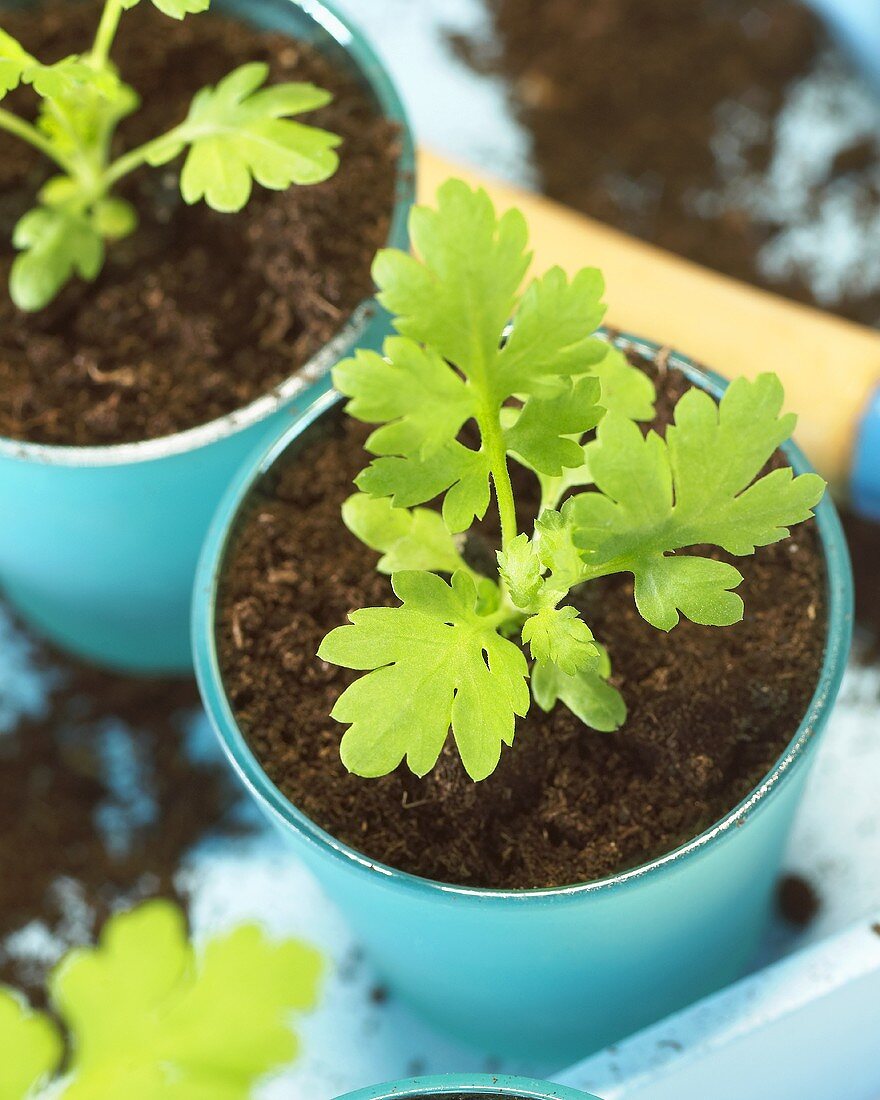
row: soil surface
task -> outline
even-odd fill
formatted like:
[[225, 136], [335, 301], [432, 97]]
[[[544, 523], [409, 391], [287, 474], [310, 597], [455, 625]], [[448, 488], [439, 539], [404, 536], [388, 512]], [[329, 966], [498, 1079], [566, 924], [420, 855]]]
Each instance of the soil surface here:
[[[144, 105], [119, 128], [120, 152], [160, 134], [185, 117], [193, 94], [246, 61], [268, 61], [273, 81], [311, 81], [333, 92], [333, 103], [302, 118], [343, 136], [339, 172], [324, 184], [271, 193], [256, 185], [249, 205], [237, 216], [184, 205], [177, 183], [182, 159], [162, 170], [142, 169], [122, 189], [138, 208], [142, 224], [132, 237], [109, 247], [106, 266], [95, 284], [73, 283], [44, 312], [28, 315], [15, 309], [5, 289], [14, 253], [9, 239], [17, 219], [34, 203], [36, 190], [49, 173], [47, 163], [24, 143], [0, 134], [0, 435], [50, 444], [105, 445], [163, 436], [218, 418], [269, 391], [309, 359], [340, 328], [354, 308], [372, 293], [371, 260], [387, 238], [400, 142], [396, 127], [382, 118], [359, 85], [312, 50], [281, 35], [251, 32], [240, 24], [208, 13], [175, 22], [145, 3], [124, 14], [113, 56], [124, 78], [139, 91]], [[2, 26], [44, 61], [87, 49], [97, 24], [98, 4], [57, 0], [37, 15], [3, 13]], [[34, 110], [34, 96], [22, 88], [3, 104], [29, 116]]]
[[[378, 557], [347, 532], [338, 512], [356, 474], [369, 461], [362, 448], [366, 429], [341, 416], [312, 435], [304, 453], [281, 467], [259, 495], [232, 543], [218, 609], [218, 638], [226, 687], [240, 725], [270, 777], [288, 797], [323, 828], [371, 857], [422, 876], [464, 884], [501, 888], [548, 887], [593, 880], [657, 857], [691, 838], [732, 809], [770, 769], [794, 733], [814, 690], [825, 639], [824, 571], [813, 524], [797, 527], [792, 538], [735, 562], [744, 576], [745, 621], [733, 627], [713, 630], [683, 621], [668, 636], [649, 627], [635, 611], [631, 579], [620, 577], [586, 587], [580, 600], [591, 628], [610, 651], [616, 683], [630, 708], [626, 727], [613, 735], [588, 731], [561, 705], [547, 716], [534, 706], [493, 776], [477, 786], [469, 780], [449, 743], [434, 771], [420, 781], [403, 767], [384, 779], [366, 780], [347, 775], [337, 755], [342, 728], [328, 717], [335, 700], [356, 674], [321, 663], [314, 657], [322, 637], [354, 608], [395, 603], [388, 579], [373, 571]], [[663, 431], [676, 397], [689, 386], [683, 375], [671, 371], [662, 378], [657, 427]], [[533, 479], [523, 470], [517, 498], [536, 502]]]
[[[497, 73], [505, 80], [515, 113], [528, 133], [538, 185], [545, 193], [598, 219], [723, 273], [813, 303], [816, 286], [823, 286], [822, 305], [864, 323], [880, 323], [880, 302], [872, 250], [861, 246], [872, 230], [880, 197], [880, 147], [870, 127], [843, 135], [838, 153], [822, 162], [816, 133], [834, 143], [835, 128], [854, 116], [854, 79], [839, 58], [830, 60], [827, 36], [806, 5], [792, 0], [532, 0], [487, 0], [495, 30], [490, 41], [453, 38], [458, 51], [479, 71]], [[797, 82], [827, 64], [813, 97], [828, 94], [829, 111], [815, 101], [813, 132], [806, 126], [800, 144], [816, 142], [809, 165], [793, 164], [802, 154], [796, 147], [777, 177], [769, 173], [777, 140], [791, 141], [780, 121], [786, 98]], [[823, 223], [827, 231], [820, 257], [803, 255], [807, 235], [818, 240]], [[846, 257], [836, 290], [829, 287], [829, 269]], [[845, 242], [836, 247], [828, 235], [842, 229]], [[777, 249], [788, 225], [794, 225], [790, 240]]]
[[[198, 712], [198, 696], [193, 683], [170, 680], [141, 681], [89, 669], [46, 648], [37, 653], [37, 663], [46, 665], [54, 681], [44, 713], [23, 719], [0, 735], [0, 954], [0, 980], [25, 990], [37, 1004], [45, 1002], [44, 973], [55, 961], [55, 948], [89, 941], [111, 911], [157, 894], [182, 901], [174, 880], [184, 854], [213, 831], [229, 836], [243, 831], [233, 811], [240, 793], [224, 761], [195, 759], [187, 750], [189, 723]], [[15, 950], [13, 932], [20, 937], [21, 954]]]

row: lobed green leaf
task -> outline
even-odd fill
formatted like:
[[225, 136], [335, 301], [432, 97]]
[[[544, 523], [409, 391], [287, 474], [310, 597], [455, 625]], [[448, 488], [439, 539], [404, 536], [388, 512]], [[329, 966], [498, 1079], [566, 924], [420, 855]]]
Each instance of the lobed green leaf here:
[[725, 626], [732, 625], [743, 618], [744, 608], [742, 598], [732, 591], [742, 582], [742, 575], [730, 564], [702, 557], [656, 555], [646, 559], [635, 574], [634, 596], [637, 608], [644, 619], [665, 632], [671, 630], [679, 621], [679, 611], [693, 622], [704, 625]]
[[616, 412], [623, 416], [636, 421], [651, 421], [654, 416], [655, 386], [646, 373], [632, 364], [621, 350], [611, 345], [606, 345], [605, 355], [591, 368], [591, 373], [599, 379], [601, 390], [599, 402], [606, 410]]
[[373, 454], [411, 456], [422, 459], [429, 458], [455, 440], [463, 424], [475, 414], [474, 394], [437, 353], [404, 337], [391, 337], [385, 342], [384, 355], [361, 349], [333, 369], [333, 381], [336, 388], [351, 399], [346, 403], [346, 413], [363, 422], [383, 424], [368, 438], [367, 447]]
[[488, 458], [482, 450], [474, 451], [455, 441], [423, 460], [400, 456], [384, 456], [377, 459], [355, 479], [357, 487], [373, 497], [390, 497], [396, 507], [410, 507], [427, 502], [445, 492], [441, 515], [452, 534], [468, 530], [474, 520], [485, 515], [490, 499]]
[[88, 281], [94, 280], [102, 269], [104, 258], [104, 241], [89, 217], [64, 207], [40, 206], [26, 213], [15, 226], [12, 244], [22, 252], [13, 262], [10, 278], [10, 294], [16, 306], [21, 310], [34, 311], [44, 308], [75, 273]]
[[626, 719], [626, 706], [620, 693], [606, 678], [611, 674], [606, 652], [599, 647], [599, 663], [570, 675], [549, 661], [538, 661], [532, 670], [531, 683], [532, 693], [536, 702], [544, 711], [549, 712], [561, 701], [583, 722], [591, 728], [600, 732], [611, 732], [621, 727]]
[[466, 567], [451, 535], [439, 514], [431, 509], [417, 508], [413, 510], [395, 507], [389, 498], [374, 498], [357, 492], [346, 500], [342, 508], [342, 518], [349, 530], [366, 545], [382, 554], [377, 566], [380, 572], [390, 574], [406, 570], [424, 570], [451, 574]]
[[599, 653], [591, 631], [573, 606], [545, 607], [527, 619], [522, 629], [522, 641], [529, 646], [532, 657], [537, 662], [549, 662], [566, 675], [571, 676], [595, 667], [598, 661]]
[[48, 1082], [60, 1065], [64, 1051], [64, 1043], [54, 1022], [47, 1016], [31, 1009], [20, 995], [14, 991], [0, 986], [0, 1096], [7, 1100], [25, 1100]]
[[532, 543], [525, 533], [520, 533], [510, 541], [506, 549], [497, 552], [497, 556], [500, 574], [513, 602], [522, 609], [529, 609], [537, 599], [544, 586], [542, 563], [534, 550]]
[[511, 395], [545, 395], [555, 393], [560, 379], [583, 374], [604, 358], [608, 346], [594, 335], [606, 311], [601, 299], [604, 289], [604, 279], [596, 268], [581, 269], [570, 282], [561, 268], [553, 267], [542, 277], [533, 281], [524, 294], [517, 310], [515, 322], [498, 356], [498, 377], [494, 384], [499, 400]]
[[416, 775], [425, 775], [435, 764], [451, 729], [466, 772], [476, 781], [487, 777], [497, 765], [503, 744], [513, 744], [515, 716], [524, 716], [529, 706], [526, 660], [518, 646], [498, 634], [494, 619], [478, 614], [478, 594], [473, 579], [464, 571], [455, 572], [450, 586], [432, 573], [411, 571], [394, 574], [392, 583], [402, 607], [363, 609], [350, 614], [350, 624], [333, 630], [323, 641], [318, 655], [322, 659], [344, 667], [368, 671], [341, 694], [331, 716], [348, 727], [341, 744], [342, 763], [355, 774], [374, 778], [391, 772], [405, 759]]
[[318, 128], [293, 121], [288, 117], [328, 104], [331, 94], [310, 84], [283, 84], [263, 88], [270, 71], [265, 63], [255, 62], [240, 66], [214, 86], [202, 89], [194, 98], [187, 119], [151, 151], [148, 162], [156, 166], [168, 163], [189, 147], [181, 176], [181, 190], [184, 200], [191, 205], [203, 199], [213, 208], [222, 212], [239, 212], [249, 201], [254, 181], [271, 190], [283, 190], [292, 184], [314, 184], [329, 178], [339, 165], [335, 149], [342, 141], [338, 136]]
[[506, 448], [539, 474], [560, 477], [566, 468], [575, 468], [583, 465], [583, 448], [579, 441], [579, 437], [596, 426], [605, 412], [598, 402], [600, 395], [600, 383], [597, 378], [585, 376], [575, 380], [565, 380], [561, 391], [554, 396], [528, 398], [512, 426], [505, 431]]
[[469, 379], [485, 386], [498, 355], [501, 336], [515, 306], [517, 290], [529, 264], [526, 221], [518, 210], [510, 210], [498, 218], [488, 194], [481, 189], [474, 192], [461, 180], [447, 180], [437, 193], [437, 208], [415, 207], [410, 215], [410, 234], [418, 259], [398, 250], [380, 250], [372, 267], [381, 303], [393, 314], [396, 330], [428, 347], [453, 364]]
[[4, 30], [0, 29], [0, 99], [17, 87], [21, 81], [24, 73], [34, 60], [15, 39]]
[[[381, 425], [368, 440], [368, 449], [379, 456], [357, 485], [372, 495], [392, 495], [397, 505], [410, 506], [447, 492], [442, 515], [457, 532], [484, 515], [489, 499], [490, 462], [485, 452], [463, 447], [458, 437], [465, 423], [476, 420], [483, 435], [511, 397], [518, 405], [504, 409], [504, 436], [498, 443], [544, 476], [560, 476], [566, 468], [584, 464], [580, 436], [594, 427], [603, 412], [600, 380], [588, 376], [592, 365], [604, 359], [608, 347], [592, 335], [603, 314], [601, 275], [588, 268], [569, 281], [558, 267], [532, 283], [517, 306], [519, 286], [529, 263], [524, 219], [516, 210], [497, 216], [488, 194], [451, 179], [439, 189], [436, 209], [418, 207], [411, 214], [411, 234], [417, 257], [393, 249], [379, 252], [373, 269], [381, 303], [394, 314], [394, 325], [403, 337], [386, 341], [384, 365], [375, 353], [361, 353], [337, 367], [333, 381], [351, 399], [347, 410], [357, 418]], [[515, 323], [505, 340], [506, 323], [515, 314]]]
[[322, 963], [315, 950], [297, 941], [269, 942], [258, 927], [247, 924], [209, 942], [199, 957], [188, 941], [183, 913], [169, 902], [157, 899], [109, 920], [97, 947], [75, 950], [64, 959], [50, 979], [50, 997], [72, 1032], [71, 1080], [63, 1094], [66, 1100], [100, 1100], [106, 1096], [191, 1098], [211, 1096], [229, 1100], [247, 1100], [258, 1077], [295, 1056], [299, 1045], [288, 1020], [289, 1012], [313, 1007]]
[[667, 555], [677, 550], [707, 543], [741, 556], [787, 536], [792, 525], [808, 519], [824, 492], [824, 482], [813, 473], [795, 477], [790, 467], [780, 468], [755, 480], [776, 449], [793, 431], [794, 416], [780, 416], [784, 392], [774, 375], [760, 375], [753, 383], [743, 378], [731, 384], [718, 405], [704, 392], [693, 388], [680, 399], [665, 441], [652, 431], [644, 439], [636, 424], [615, 413], [608, 413], [599, 425], [596, 441], [588, 447], [588, 459], [598, 492], [580, 494], [570, 502], [576, 536], [589, 571], [601, 572], [628, 571], [634, 574], [637, 606], [649, 623], [667, 631], [678, 622], [679, 613], [707, 625], [729, 625], [742, 617], [742, 602], [731, 591], [742, 578], [732, 566], [700, 558], [670, 559]]

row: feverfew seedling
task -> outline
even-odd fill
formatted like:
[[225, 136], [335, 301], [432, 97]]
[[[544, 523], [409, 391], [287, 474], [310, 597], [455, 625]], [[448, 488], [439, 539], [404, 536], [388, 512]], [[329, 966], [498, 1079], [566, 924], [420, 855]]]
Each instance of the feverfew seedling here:
[[[653, 627], [671, 631], [682, 614], [696, 623], [725, 627], [743, 618], [739, 571], [726, 562], [676, 551], [709, 543], [741, 556], [788, 536], [788, 527], [810, 517], [825, 488], [820, 477], [783, 468], [758, 476], [775, 449], [792, 434], [796, 417], [782, 414], [783, 387], [772, 373], [733, 382], [719, 404], [698, 388], [683, 395], [664, 439], [636, 423], [652, 419], [653, 388], [646, 376], [594, 334], [603, 317], [603, 279], [596, 269], [583, 269], [570, 281], [556, 268], [518, 291], [529, 265], [526, 222], [516, 209], [498, 218], [487, 195], [453, 179], [440, 188], [437, 209], [414, 209], [410, 229], [418, 259], [392, 249], [378, 254], [373, 274], [399, 335], [386, 340], [384, 356], [365, 350], [339, 365], [333, 375], [353, 418], [380, 425], [366, 441], [375, 461], [355, 480], [360, 492], [346, 502], [342, 515], [351, 532], [383, 554], [378, 568], [389, 573], [401, 606], [359, 610], [324, 639], [318, 655], [328, 662], [366, 672], [340, 695], [331, 716], [350, 727], [341, 740], [342, 761], [350, 771], [369, 778], [386, 774], [405, 761], [421, 777], [434, 766], [451, 729], [465, 769], [475, 781], [490, 776], [533, 699], [544, 711], [562, 703], [594, 730], [613, 731], [625, 721], [625, 702], [610, 681], [609, 658], [572, 601], [581, 584], [622, 571], [633, 575], [637, 610]], [[481, 576], [462, 557], [462, 535], [485, 516], [493, 498], [500, 529], [497, 576]], [[541, 508], [530, 530], [522, 530], [510, 473], [510, 459], [533, 470], [541, 484]], [[442, 500], [440, 512], [418, 506]]]
[[[270, 189], [283, 190], [293, 183], [313, 185], [330, 177], [338, 166], [337, 135], [292, 120], [293, 116], [322, 107], [332, 98], [328, 92], [308, 83], [285, 83], [267, 86], [268, 65], [256, 62], [240, 66], [213, 87], [202, 89], [193, 100], [188, 116], [168, 132], [113, 159], [114, 136], [119, 123], [139, 107], [137, 92], [122, 80], [109, 55], [122, 14], [142, 0], [106, 0], [91, 51], [43, 65], [10, 36], [0, 29], [0, 100], [21, 84], [30, 85], [40, 101], [34, 124], [0, 106], [0, 127], [37, 148], [61, 170], [40, 189], [37, 205], [20, 219], [13, 232], [13, 244], [21, 253], [12, 265], [10, 295], [20, 309], [34, 311], [45, 307], [74, 275], [93, 281], [103, 267], [106, 243], [128, 236], [138, 225], [133, 205], [112, 193], [118, 182], [142, 165], [163, 166], [187, 151], [180, 178], [182, 197], [191, 205], [203, 199], [216, 211], [237, 212], [247, 204], [254, 181]], [[208, 9], [210, 0], [151, 0], [161, 12], [176, 19]]]
[[[291, 1027], [290, 1012], [312, 1009], [316, 1002], [321, 960], [316, 950], [296, 940], [269, 942], [257, 926], [244, 925], [209, 941], [199, 954], [188, 941], [183, 913], [172, 903], [157, 899], [109, 919], [97, 947], [74, 949], [58, 965], [48, 981], [51, 1005], [69, 1031], [69, 1055], [51, 1093], [67, 1100], [102, 1100], [107, 1097], [216, 1098], [220, 1100], [247, 1100], [258, 1077], [291, 1060], [298, 1051], [298, 1040]], [[0, 987], [0, 1095], [6, 1100], [24, 1100], [60, 1072], [65, 1045], [52, 1018], [32, 1011], [18, 994]]]

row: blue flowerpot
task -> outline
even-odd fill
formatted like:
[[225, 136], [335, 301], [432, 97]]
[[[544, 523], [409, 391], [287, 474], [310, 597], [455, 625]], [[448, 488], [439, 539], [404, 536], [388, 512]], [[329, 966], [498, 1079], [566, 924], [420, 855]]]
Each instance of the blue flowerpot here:
[[[835, 508], [827, 496], [817, 510], [817, 523], [827, 571], [828, 631], [824, 661], [810, 706], [777, 765], [738, 807], [690, 842], [652, 862], [602, 880], [554, 889], [504, 891], [463, 887], [419, 878], [374, 862], [322, 830], [286, 799], [266, 776], [237, 725], [223, 687], [215, 643], [215, 598], [229, 536], [251, 491], [279, 457], [299, 444], [304, 432], [340, 400], [327, 393], [276, 442], [237, 477], [214, 519], [199, 567], [194, 600], [194, 642], [197, 673], [205, 705], [232, 765], [267, 817], [279, 827], [344, 913], [390, 987], [434, 1022], [493, 1052], [556, 1059], [562, 1064], [597, 1050], [738, 978], [751, 960], [769, 916], [783, 851], [807, 775], [843, 675], [851, 638], [852, 582], [847, 549]], [[668, 360], [712, 392], [720, 392], [722, 381], [674, 354]], [[810, 469], [799, 449], [790, 444], [785, 451], [797, 471]], [[622, 343], [650, 356], [659, 350], [648, 342], [623, 338]]]
[[567, 1087], [516, 1077], [489, 1075], [459, 1075], [455, 1074], [411, 1079], [365, 1088], [338, 1098], [338, 1100], [420, 1100], [425, 1097], [440, 1100], [450, 1097], [472, 1096], [479, 1100], [485, 1097], [514, 1098], [521, 1100], [598, 1100], [591, 1095]]
[[[328, 387], [327, 370], [356, 347], [379, 348], [389, 330], [388, 318], [370, 298], [354, 311], [331, 342], [276, 390], [222, 419], [166, 438], [116, 446], [82, 447], [44, 446], [0, 438], [0, 582], [9, 599], [36, 628], [59, 644], [92, 661], [134, 672], [190, 671], [189, 610], [195, 566], [212, 514], [235, 471], [260, 440], [274, 438], [296, 415], [297, 402]], [[400, 125], [403, 144], [388, 245], [407, 248], [407, 216], [414, 197], [414, 149], [404, 110], [380, 62], [360, 34], [319, 0], [214, 0], [214, 9], [309, 42], [358, 75], [384, 114]]]

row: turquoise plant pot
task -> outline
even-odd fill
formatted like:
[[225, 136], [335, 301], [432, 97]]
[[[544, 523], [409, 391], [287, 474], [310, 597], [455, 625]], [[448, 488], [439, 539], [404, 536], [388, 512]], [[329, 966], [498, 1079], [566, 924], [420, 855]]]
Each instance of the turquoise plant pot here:
[[[82, 447], [44, 446], [0, 438], [0, 583], [12, 603], [46, 636], [87, 659], [121, 669], [150, 672], [190, 671], [189, 612], [195, 566], [212, 514], [235, 471], [260, 440], [274, 438], [296, 415], [297, 402], [328, 387], [328, 368], [356, 347], [380, 348], [389, 328], [387, 317], [370, 298], [354, 311], [331, 342], [276, 390], [224, 418], [166, 438], [116, 446]], [[403, 143], [388, 245], [407, 248], [407, 216], [414, 197], [414, 149], [404, 110], [385, 70], [361, 35], [319, 0], [214, 0], [213, 7], [262, 28], [273, 29], [310, 42], [358, 76], [385, 115], [399, 124]]]
[[[827, 496], [817, 510], [817, 523], [827, 570], [828, 632], [823, 666], [807, 713], [775, 767], [738, 807], [695, 839], [649, 863], [602, 880], [554, 889], [494, 891], [429, 881], [376, 863], [319, 828], [284, 797], [266, 776], [238, 727], [223, 688], [215, 642], [215, 600], [228, 540], [251, 491], [282, 453], [299, 446], [305, 431], [340, 400], [329, 393], [316, 402], [278, 441], [240, 473], [215, 517], [199, 566], [194, 603], [194, 641], [197, 672], [204, 701], [230, 762], [267, 817], [279, 827], [346, 916], [390, 988], [436, 1023], [492, 1052], [556, 1059], [562, 1064], [595, 1051], [738, 978], [750, 963], [769, 916], [783, 851], [808, 772], [843, 676], [852, 633], [852, 581], [847, 549], [835, 508]], [[668, 360], [712, 392], [719, 393], [724, 383], [675, 354]], [[792, 444], [785, 449], [797, 471], [810, 469], [801, 452]], [[645, 341], [623, 338], [620, 342], [651, 356], [659, 350]]]
[[338, 1100], [418, 1100], [429, 1097], [438, 1100], [449, 1097], [472, 1096], [480, 1100], [484, 1097], [515, 1098], [522, 1100], [598, 1100], [591, 1095], [567, 1087], [516, 1077], [489, 1075], [444, 1075], [421, 1078], [416, 1078], [365, 1088], [338, 1098]]

